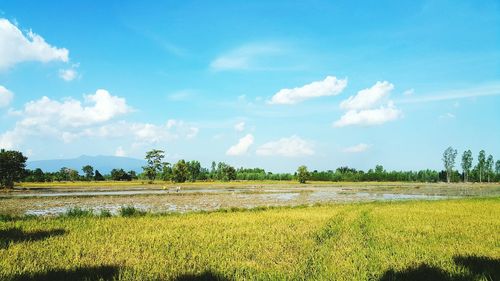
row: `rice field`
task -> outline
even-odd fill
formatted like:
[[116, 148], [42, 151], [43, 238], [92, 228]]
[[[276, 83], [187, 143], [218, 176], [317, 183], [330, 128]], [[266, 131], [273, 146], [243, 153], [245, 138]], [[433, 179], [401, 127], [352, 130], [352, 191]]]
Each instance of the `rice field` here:
[[429, 201], [381, 202], [266, 208], [247, 210], [222, 210], [211, 212], [194, 212], [183, 214], [145, 214], [130, 212], [131, 216], [91, 216], [84, 212], [72, 216], [23, 218], [4, 217], [0, 223], [0, 280], [399, 280], [500, 280], [500, 197], [490, 198]]

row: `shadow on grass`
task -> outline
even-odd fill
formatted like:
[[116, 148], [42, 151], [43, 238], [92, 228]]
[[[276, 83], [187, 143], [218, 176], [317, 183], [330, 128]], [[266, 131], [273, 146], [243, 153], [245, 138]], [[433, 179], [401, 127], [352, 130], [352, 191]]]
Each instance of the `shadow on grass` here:
[[27, 241], [37, 241], [46, 239], [50, 237], [64, 235], [67, 231], [63, 229], [41, 230], [29, 232], [25, 232], [19, 228], [10, 228], [8, 229], [0, 230], [0, 249], [8, 248], [9, 244]]
[[461, 281], [477, 280], [481, 279], [490, 280], [500, 280], [500, 259], [493, 259], [488, 257], [466, 256], [455, 256], [453, 260], [457, 266], [462, 267], [466, 269], [464, 273], [456, 274], [448, 272], [438, 267], [430, 266], [426, 264], [422, 264], [417, 267], [412, 267], [401, 271], [387, 270], [379, 280], [382, 281], [403, 280], [414, 281], [426, 280]]
[[73, 281], [96, 280], [114, 280], [118, 279], [119, 268], [115, 266], [99, 266], [95, 267], [85, 267], [67, 270], [60, 269], [52, 270], [47, 271], [47, 272], [31, 274], [24, 274], [15, 276], [7, 280], [14, 281], [50, 281], [69, 280]]
[[231, 280], [227, 278], [217, 273], [216, 273], [209, 271], [205, 271], [205, 272], [198, 274], [187, 274], [179, 276], [173, 280], [177, 281], [227, 281]]

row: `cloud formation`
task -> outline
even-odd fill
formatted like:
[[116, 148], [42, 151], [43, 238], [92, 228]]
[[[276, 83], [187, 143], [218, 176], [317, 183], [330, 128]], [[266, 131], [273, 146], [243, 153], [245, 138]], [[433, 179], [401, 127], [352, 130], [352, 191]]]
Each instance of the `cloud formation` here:
[[132, 146], [140, 146], [156, 144], [178, 139], [191, 139], [197, 136], [200, 128], [180, 120], [169, 120], [160, 125], [148, 123], [130, 122], [115, 119], [132, 111], [124, 98], [112, 95], [107, 91], [101, 89], [90, 95], [85, 95], [83, 102], [70, 98], [59, 101], [46, 97], [26, 103], [22, 110], [12, 111], [11, 115], [19, 118], [14, 128], [0, 135], [0, 148], [12, 149], [21, 145], [24, 140], [30, 137], [46, 137], [69, 143], [82, 138], [104, 138], [108, 139], [117, 138], [132, 142]]
[[210, 64], [210, 68], [215, 71], [244, 70], [260, 70], [268, 68], [258, 62], [264, 58], [281, 54], [283, 51], [282, 47], [273, 43], [259, 43], [257, 44], [249, 44], [241, 46], [217, 57]]
[[59, 48], [49, 45], [41, 36], [34, 33], [31, 30], [25, 34], [15, 25], [8, 20], [3, 18], [0, 18], [0, 46], [0, 70], [9, 68], [19, 63], [29, 61], [37, 61], [44, 62], [57, 61], [68, 62], [69, 58], [69, 51], [64, 48]]
[[341, 108], [347, 111], [341, 118], [333, 123], [333, 127], [342, 127], [354, 125], [369, 126], [380, 125], [390, 121], [396, 120], [402, 117], [402, 112], [398, 109], [397, 109], [392, 101], [387, 98], [394, 87], [390, 82], [385, 81], [383, 82], [378, 82], [370, 88], [364, 89], [358, 92], [357, 95], [349, 97], [340, 104]]
[[237, 122], [239, 123], [235, 124], [234, 128], [237, 132], [241, 132], [245, 130], [245, 124], [246, 126], [245, 122], [241, 121], [243, 122]]
[[348, 110], [359, 110], [372, 108], [379, 105], [390, 93], [394, 88], [393, 84], [386, 81], [382, 82], [378, 82], [370, 88], [364, 89], [360, 91], [354, 96], [349, 97], [347, 100], [342, 101], [340, 105], [341, 109]]
[[245, 154], [253, 143], [254, 142], [254, 138], [252, 134], [248, 134], [240, 139], [239, 139], [238, 143], [232, 146], [226, 151], [226, 155], [233, 156], [237, 156]]
[[342, 151], [348, 153], [360, 153], [366, 151], [370, 146], [370, 145], [362, 143], [356, 145], [344, 148]]
[[74, 80], [78, 75], [77, 71], [73, 68], [68, 68], [70, 69], [60, 69], [59, 72], [59, 77], [64, 80], [69, 82], [70, 81]]
[[11, 101], [12, 101], [14, 96], [12, 92], [6, 88], [4, 86], [0, 85], [0, 108], [6, 107], [10, 105]]
[[332, 96], [340, 94], [344, 90], [347, 85], [347, 79], [339, 79], [333, 76], [327, 76], [324, 80], [320, 81], [316, 81], [309, 84], [303, 86], [290, 89], [282, 89], [273, 96], [269, 102], [271, 104], [295, 104], [309, 99], [326, 96]]
[[309, 156], [314, 154], [313, 144], [295, 135], [287, 138], [286, 137], [275, 141], [271, 141], [260, 146], [256, 151], [257, 155], [266, 156], [281, 156], [290, 157]]

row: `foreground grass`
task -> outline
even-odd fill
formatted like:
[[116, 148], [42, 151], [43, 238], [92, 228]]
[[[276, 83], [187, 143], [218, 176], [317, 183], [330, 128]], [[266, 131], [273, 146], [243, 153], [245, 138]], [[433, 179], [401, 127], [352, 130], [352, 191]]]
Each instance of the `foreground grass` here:
[[5, 219], [0, 224], [0, 280], [144, 280], [280, 280], [284, 279], [341, 280], [500, 280], [500, 198], [461, 200], [350, 204], [294, 208], [278, 208], [254, 211], [219, 212], [161, 216], [155, 215], [124, 217], [96, 217], [88, 216], [45, 219]]

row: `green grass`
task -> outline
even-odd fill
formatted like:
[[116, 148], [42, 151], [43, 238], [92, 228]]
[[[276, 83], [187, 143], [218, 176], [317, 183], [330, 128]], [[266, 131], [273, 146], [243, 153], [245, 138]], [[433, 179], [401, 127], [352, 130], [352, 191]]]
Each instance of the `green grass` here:
[[213, 212], [165, 215], [121, 216], [106, 217], [92, 216], [17, 219], [10, 217], [0, 221], [0, 280], [167, 280], [418, 280], [500, 280], [500, 198], [435, 201], [420, 201], [327, 205], [308, 207], [274, 208], [246, 211], [237, 209]]

